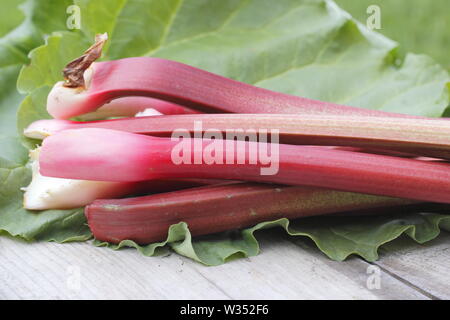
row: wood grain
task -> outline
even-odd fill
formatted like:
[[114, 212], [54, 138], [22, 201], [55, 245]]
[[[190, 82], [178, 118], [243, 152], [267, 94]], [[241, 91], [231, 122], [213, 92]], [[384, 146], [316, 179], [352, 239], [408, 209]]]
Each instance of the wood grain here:
[[[380, 271], [380, 289], [368, 289], [367, 284], [369, 263], [357, 258], [352, 258], [344, 262], [331, 261], [316, 249], [304, 244], [294, 243], [281, 233], [273, 232], [263, 232], [257, 235], [261, 242], [262, 254], [248, 259], [241, 259], [216, 267], [207, 267], [175, 254], [165, 257], [144, 257], [132, 249], [116, 251], [95, 247], [87, 243], [58, 244], [54, 243], [29, 243], [0, 236], [0, 299], [430, 299], [429, 294], [413, 287], [390, 272]], [[434, 294], [445, 296], [445, 288], [440, 287], [435, 290], [428, 289]], [[391, 261], [394, 256], [389, 254]]]
[[330, 260], [314, 247], [294, 245], [282, 231], [278, 234], [264, 232], [258, 237], [262, 248], [262, 254], [248, 259], [244, 259], [209, 269], [194, 265], [197, 270], [223, 289], [230, 296], [237, 299], [372, 299], [427, 299], [427, 297], [405, 285], [382, 271], [380, 275], [381, 285], [380, 289], [368, 289], [367, 284], [368, 277], [367, 268], [371, 265], [361, 259], [351, 258], [343, 263]]
[[381, 259], [375, 263], [387, 272], [392, 274], [411, 286], [417, 287], [427, 293], [431, 299], [450, 299], [450, 234], [444, 231], [438, 238], [430, 242], [421, 245], [405, 238], [400, 241], [395, 241], [384, 246], [381, 251], [382, 252]]

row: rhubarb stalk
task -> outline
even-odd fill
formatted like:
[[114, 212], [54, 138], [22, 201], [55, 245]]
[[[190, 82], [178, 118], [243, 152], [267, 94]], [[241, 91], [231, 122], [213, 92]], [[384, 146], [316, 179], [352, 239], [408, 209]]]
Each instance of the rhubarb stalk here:
[[137, 182], [116, 182], [96, 181], [56, 178], [44, 176], [39, 173], [39, 164], [38, 160], [40, 152], [40, 148], [30, 151], [30, 165], [32, 172], [32, 180], [30, 184], [22, 189], [24, 192], [24, 208], [30, 210], [67, 209], [72, 209], [85, 206], [97, 199], [106, 198], [117, 198], [132, 195], [157, 193], [173, 191], [182, 189], [214, 184], [223, 183], [222, 181], [214, 180], [187, 179], [185, 180], [156, 180]]
[[111, 198], [120, 197], [135, 193], [138, 190], [141, 183], [131, 182], [112, 182], [65, 179], [42, 176], [39, 172], [39, 165], [38, 160], [40, 147], [30, 152], [30, 164], [32, 172], [32, 181], [28, 186], [22, 189], [24, 192], [24, 208], [30, 210], [67, 209], [78, 208], [87, 205], [100, 198]]
[[169, 226], [182, 221], [187, 223], [191, 234], [195, 236], [252, 226], [260, 222], [273, 220], [281, 218], [296, 218], [367, 209], [379, 209], [407, 205], [415, 202], [408, 200], [375, 196], [317, 188], [303, 187], [278, 186], [247, 183], [233, 184], [203, 187], [149, 196], [116, 200], [98, 200], [86, 207], [85, 211], [89, 226], [93, 233], [95, 238], [99, 240], [115, 243], [128, 239], [143, 244], [166, 240]]
[[390, 118], [362, 116], [317, 115], [252, 114], [199, 114], [195, 115], [182, 115], [130, 118], [92, 122], [77, 122], [65, 120], [40, 120], [30, 125], [23, 134], [32, 138], [43, 138], [49, 135], [63, 130], [81, 128], [104, 128], [149, 135], [170, 137], [175, 130], [182, 129], [192, 132], [220, 131], [225, 138], [226, 133], [234, 130], [244, 130], [244, 136], [266, 129], [272, 128], [278, 130], [281, 143], [290, 144], [344, 146], [395, 151], [424, 156], [446, 159], [450, 159], [450, 124], [449, 120], [425, 119]]
[[[404, 115], [340, 105], [305, 98], [271, 91], [227, 78], [190, 66], [173, 61], [158, 58], [144, 57], [136, 57], [104, 62], [92, 62], [100, 56], [98, 51], [102, 45], [94, 45], [81, 57], [69, 63], [63, 71], [65, 81], [57, 82], [48, 96], [47, 105], [48, 112], [55, 118], [66, 119], [83, 114], [92, 112], [112, 100], [123, 97], [132, 96], [146, 96], [182, 105], [202, 112], [227, 113], [265, 113], [362, 115], [400, 117], [412, 117]], [[104, 43], [104, 39], [100, 37], [98, 41]]]
[[105, 129], [78, 129], [64, 131], [49, 137], [43, 141], [42, 150], [39, 160], [41, 173], [47, 176], [76, 179], [123, 182], [173, 178], [204, 178], [242, 180], [283, 184], [315, 186], [347, 191], [435, 202], [450, 203], [450, 168], [449, 164], [339, 150], [306, 146], [300, 146], [271, 143], [181, 138], [179, 141]]

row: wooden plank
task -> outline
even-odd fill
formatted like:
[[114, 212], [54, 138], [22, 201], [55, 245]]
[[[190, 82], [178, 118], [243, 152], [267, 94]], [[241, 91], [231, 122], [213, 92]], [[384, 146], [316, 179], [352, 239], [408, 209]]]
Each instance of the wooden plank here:
[[450, 234], [444, 231], [438, 238], [423, 245], [418, 244], [409, 239], [404, 238], [399, 241], [395, 241], [386, 245], [381, 248], [382, 255], [380, 261], [375, 263], [388, 272], [398, 277], [429, 294], [431, 298], [444, 299], [450, 299]]
[[209, 281], [205, 279], [176, 255], [153, 258], [143, 257], [134, 250], [127, 250], [115, 251], [104, 248], [97, 248], [86, 243], [73, 243], [60, 245], [55, 243], [37, 243], [29, 244], [1, 237], [0, 242], [0, 299], [225, 299], [229, 298]]
[[53, 243], [36, 243], [30, 244], [2, 237], [0, 239], [0, 299], [313, 299], [427, 299], [428, 297], [385, 272], [381, 272], [381, 289], [369, 289], [367, 285], [369, 264], [359, 259], [354, 258], [342, 263], [329, 260], [315, 248], [295, 245], [281, 233], [273, 232], [260, 233], [263, 252], [258, 256], [234, 261], [218, 267], [207, 267], [175, 254], [165, 257], [148, 258], [142, 256], [132, 249], [117, 251], [97, 247], [84, 243], [74, 243], [61, 245]]
[[283, 232], [265, 232], [258, 235], [263, 252], [258, 256], [234, 261], [214, 268], [205, 268], [199, 265], [194, 265], [197, 271], [213, 282], [229, 295], [237, 299], [428, 299], [427, 297], [387, 274], [381, 271], [380, 278], [381, 287], [377, 289], [368, 289], [367, 280], [372, 274], [367, 273], [368, 267], [373, 268], [369, 263], [356, 258], [352, 258], [344, 262], [338, 262], [330, 260], [316, 249], [309, 246], [299, 246], [287, 240]]

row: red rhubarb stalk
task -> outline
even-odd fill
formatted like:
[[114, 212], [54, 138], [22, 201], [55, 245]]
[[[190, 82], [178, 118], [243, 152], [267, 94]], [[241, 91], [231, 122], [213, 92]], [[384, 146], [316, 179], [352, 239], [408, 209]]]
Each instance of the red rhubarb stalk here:
[[81, 128], [102, 128], [158, 136], [170, 136], [176, 129], [183, 129], [190, 132], [197, 132], [220, 131], [225, 138], [225, 133], [235, 130], [244, 130], [245, 135], [251, 135], [252, 129], [254, 133], [270, 128], [279, 130], [280, 143], [291, 144], [343, 146], [396, 151], [437, 158], [450, 159], [450, 124], [449, 120], [427, 119], [390, 118], [362, 116], [318, 115], [252, 114], [199, 114], [195, 115], [182, 115], [130, 118], [92, 122], [77, 122], [65, 120], [40, 120], [30, 125], [25, 131], [25, 135], [34, 138], [42, 138], [46, 136], [63, 130]]
[[186, 138], [179, 141], [105, 129], [78, 129], [64, 131], [51, 136], [44, 140], [39, 160], [41, 173], [46, 176], [76, 179], [125, 182], [157, 179], [180, 178], [202, 178], [243, 180], [259, 182], [267, 182], [291, 185], [304, 185], [331, 188], [339, 190], [404, 198], [434, 202], [450, 203], [450, 164], [338, 150], [323, 148], [256, 142], [191, 139]]
[[247, 183], [242, 183], [196, 188], [149, 196], [116, 200], [98, 200], [86, 207], [85, 211], [90, 229], [98, 240], [116, 243], [127, 239], [132, 240], [140, 244], [144, 244], [166, 240], [169, 226], [182, 221], [188, 223], [191, 234], [195, 236], [252, 226], [260, 222], [284, 218], [296, 218], [367, 209], [378, 209], [409, 204], [413, 201], [386, 197], [383, 197], [308, 187], [277, 186]]
[[227, 78], [190, 66], [173, 61], [158, 58], [144, 57], [139, 57], [103, 62], [94, 62], [100, 55], [101, 47], [106, 40], [101, 37], [96, 41], [102, 45], [95, 45], [86, 51], [84, 55], [69, 63], [63, 72], [66, 81], [57, 83], [48, 96], [47, 105], [48, 112], [55, 118], [66, 119], [86, 113], [92, 112], [109, 101], [122, 97], [133, 96], [146, 96], [175, 103], [204, 112], [225, 113], [266, 113], [363, 115], [401, 117], [409, 116], [334, 104], [271, 91]]

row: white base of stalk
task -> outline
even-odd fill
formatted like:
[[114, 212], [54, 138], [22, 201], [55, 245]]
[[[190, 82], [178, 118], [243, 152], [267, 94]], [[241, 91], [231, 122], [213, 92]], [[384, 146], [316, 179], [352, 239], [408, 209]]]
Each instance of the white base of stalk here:
[[122, 188], [124, 193], [126, 189], [122, 183], [94, 181], [66, 179], [55, 178], [42, 176], [39, 172], [39, 164], [38, 159], [39, 157], [40, 147], [30, 152], [32, 175], [32, 180], [29, 186], [21, 189], [25, 191], [23, 204], [25, 209], [32, 210], [69, 209], [82, 207], [91, 203], [95, 200], [103, 197], [107, 197], [117, 195]]

